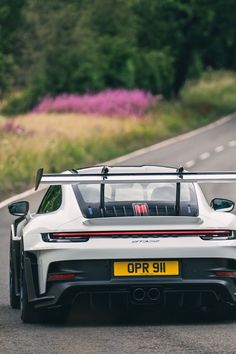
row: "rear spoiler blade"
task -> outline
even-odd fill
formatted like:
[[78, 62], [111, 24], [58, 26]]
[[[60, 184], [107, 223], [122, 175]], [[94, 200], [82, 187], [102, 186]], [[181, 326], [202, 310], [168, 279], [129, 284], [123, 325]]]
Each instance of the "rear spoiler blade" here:
[[40, 184], [56, 185], [75, 184], [109, 184], [132, 183], [135, 181], [137, 183], [204, 183], [236, 183], [236, 171], [214, 172], [186, 172], [180, 169], [175, 172], [163, 173], [109, 173], [103, 168], [102, 172], [97, 174], [64, 173], [58, 174], [44, 174], [43, 169], [39, 169], [36, 176], [35, 190], [37, 190]]

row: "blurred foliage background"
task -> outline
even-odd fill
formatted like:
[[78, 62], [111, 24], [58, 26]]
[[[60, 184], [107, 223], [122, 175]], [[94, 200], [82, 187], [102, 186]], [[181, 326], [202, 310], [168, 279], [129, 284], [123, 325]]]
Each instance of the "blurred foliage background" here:
[[30, 109], [43, 97], [49, 94], [56, 95], [66, 92], [95, 92], [108, 88], [138, 88], [150, 91], [154, 94], [161, 94], [168, 98], [178, 96], [187, 79], [197, 79], [206, 68], [236, 70], [236, 28], [235, 24], [236, 4], [235, 0], [117, 0], [52, 0], [48, 1], [30, 0], [0, 0], [0, 98], [8, 97], [5, 113], [14, 114], [24, 112]]
[[[34, 184], [34, 171], [43, 166], [47, 171], [54, 172], [105, 161], [208, 123], [222, 116], [236, 111], [236, 28], [235, 24], [236, 0], [47, 0], [0, 0], [0, 200]], [[60, 107], [65, 100], [67, 109], [38, 109], [55, 100]], [[143, 110], [141, 115], [132, 115], [132, 102]], [[86, 109], [72, 110], [72, 100], [77, 105], [83, 101]], [[88, 114], [88, 96], [94, 96], [95, 102]], [[113, 106], [116, 116], [104, 110], [104, 106]], [[146, 100], [154, 102], [146, 109]], [[125, 101], [120, 101], [121, 95]]]

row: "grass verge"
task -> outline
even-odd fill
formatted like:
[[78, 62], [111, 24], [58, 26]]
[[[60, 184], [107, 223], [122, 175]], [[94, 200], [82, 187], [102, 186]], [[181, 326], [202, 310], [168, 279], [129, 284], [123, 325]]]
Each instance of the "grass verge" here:
[[206, 72], [200, 80], [193, 82], [188, 82], [182, 90], [179, 100], [165, 101], [160, 102], [152, 110], [147, 118], [143, 120], [125, 118], [117, 119], [106, 117], [83, 116], [76, 114], [50, 114], [28, 115], [15, 117], [13, 120], [5, 117], [0, 117], [0, 199], [19, 192], [33, 185], [35, 172], [40, 167], [44, 167], [46, 171], [54, 172], [102, 162], [190, 130], [206, 124], [222, 116], [236, 111], [236, 77], [235, 73], [219, 71], [221, 72]]

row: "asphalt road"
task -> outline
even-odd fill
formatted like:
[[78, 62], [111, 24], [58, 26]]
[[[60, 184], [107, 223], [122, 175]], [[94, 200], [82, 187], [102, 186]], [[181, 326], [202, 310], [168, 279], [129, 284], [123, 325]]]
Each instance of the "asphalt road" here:
[[[99, 321], [98, 317], [86, 323], [77, 320], [78, 316], [76, 309], [71, 313], [68, 322], [64, 325], [26, 325], [21, 323], [19, 310], [10, 310], [8, 296], [8, 264], [9, 242], [9, 228], [11, 220], [5, 207], [0, 212], [0, 236], [1, 240], [0, 257], [1, 266], [0, 279], [0, 354], [11, 353], [53, 353], [57, 354], [64, 353], [138, 353], [142, 354], [149, 353], [236, 353], [236, 321], [228, 316], [217, 318], [208, 315], [192, 313], [169, 313], [165, 312], [158, 315], [150, 314], [145, 315], [143, 312], [127, 313], [126, 317], [118, 324], [108, 318]], [[222, 125], [157, 150], [153, 150], [137, 157], [133, 157], [121, 164], [160, 164], [177, 166], [183, 165], [192, 170], [236, 170], [236, 117]], [[236, 201], [236, 187], [232, 185], [214, 185], [203, 188], [209, 200], [214, 196], [229, 197]], [[35, 209], [40, 197], [40, 193], [30, 197], [31, 209]], [[104, 318], [103, 313], [100, 318]]]

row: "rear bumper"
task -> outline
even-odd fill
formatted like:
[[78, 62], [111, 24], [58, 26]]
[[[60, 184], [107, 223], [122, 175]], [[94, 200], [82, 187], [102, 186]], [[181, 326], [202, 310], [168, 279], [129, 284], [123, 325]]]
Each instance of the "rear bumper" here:
[[[232, 278], [220, 278], [213, 275], [213, 269], [236, 269], [236, 261], [229, 259], [184, 259], [180, 260], [180, 276], [170, 277], [114, 277], [112, 270], [113, 261], [109, 260], [71, 261], [55, 262], [50, 265], [49, 272], [57, 272], [65, 269], [69, 269], [79, 273], [78, 277], [72, 281], [62, 281], [48, 282], [45, 293], [40, 296], [38, 285], [38, 279], [36, 257], [26, 253], [24, 265], [27, 282], [28, 300], [38, 308], [49, 308], [72, 305], [78, 302], [86, 302], [89, 307], [94, 307], [101, 302], [110, 308], [122, 303], [124, 306], [144, 304], [143, 305], [173, 306], [171, 305], [197, 307], [213, 305], [218, 302], [236, 304], [236, 280]], [[136, 289], [141, 289], [139, 299], [136, 298], [135, 293]], [[150, 293], [157, 294], [150, 297]]]

